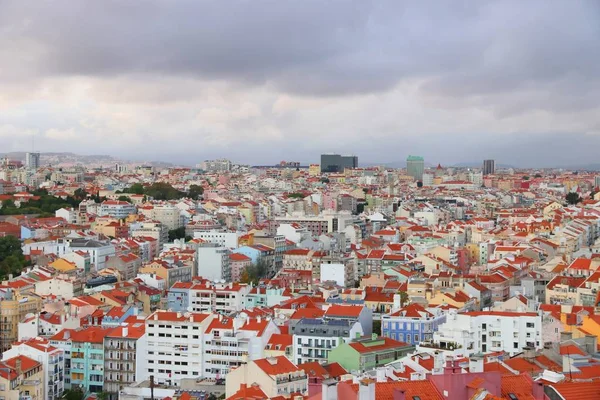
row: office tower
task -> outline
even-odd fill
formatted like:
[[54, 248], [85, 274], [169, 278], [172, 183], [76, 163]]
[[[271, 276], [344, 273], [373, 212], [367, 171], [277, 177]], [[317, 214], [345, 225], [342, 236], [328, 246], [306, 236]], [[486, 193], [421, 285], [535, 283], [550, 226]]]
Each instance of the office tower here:
[[494, 174], [495, 172], [495, 161], [491, 159], [489, 159], [483, 161], [483, 175], [487, 175]]
[[329, 172], [333, 173], [342, 172], [346, 169], [353, 169], [358, 167], [358, 157], [354, 155], [343, 155], [328, 153], [330, 154], [321, 154], [321, 172]]
[[407, 174], [417, 180], [421, 182], [423, 178], [424, 166], [424, 158], [420, 156], [415, 156], [409, 155], [406, 161], [407, 167]]
[[29, 152], [27, 153], [26, 154], [26, 161], [25, 159], [27, 169], [36, 170], [39, 168], [40, 164], [40, 153]]

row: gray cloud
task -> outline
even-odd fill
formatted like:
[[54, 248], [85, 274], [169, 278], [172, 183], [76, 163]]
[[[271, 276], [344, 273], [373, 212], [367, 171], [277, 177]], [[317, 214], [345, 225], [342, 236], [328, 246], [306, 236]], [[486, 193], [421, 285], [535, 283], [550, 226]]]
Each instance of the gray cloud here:
[[[103, 141], [106, 136], [122, 138], [125, 143], [148, 143], [148, 153], [177, 152], [177, 144], [151, 144], [178, 136], [209, 154], [225, 153], [235, 141], [250, 140], [256, 143], [257, 157], [281, 158], [287, 147], [307, 156], [320, 149], [356, 152], [388, 161], [397, 156], [397, 148], [409, 145], [444, 160], [465, 161], [461, 146], [436, 148], [448, 135], [474, 142], [505, 140], [511, 134], [531, 135], [533, 141], [543, 142], [545, 135], [575, 135], [585, 141], [600, 130], [596, 119], [599, 109], [600, 3], [592, 0], [472, 1], [313, 1], [199, 1], [195, 0], [91, 1], [71, 2], [0, 0], [0, 126], [6, 131], [38, 132], [45, 146], [87, 150], [87, 143], [96, 143], [108, 152], [120, 152], [116, 143]], [[19, 146], [19, 139], [0, 135], [0, 143], [11, 149]], [[280, 147], [261, 152], [266, 143], [276, 143]]]

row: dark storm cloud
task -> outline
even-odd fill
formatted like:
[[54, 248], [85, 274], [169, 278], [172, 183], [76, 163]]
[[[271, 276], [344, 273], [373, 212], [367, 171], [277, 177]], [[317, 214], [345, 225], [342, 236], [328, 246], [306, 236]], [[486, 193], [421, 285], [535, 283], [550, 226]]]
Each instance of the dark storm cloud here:
[[0, 61], [0, 79], [28, 79], [57, 75], [112, 76], [132, 74], [185, 75], [204, 80], [223, 79], [249, 84], [271, 83], [281, 90], [310, 95], [338, 95], [384, 91], [406, 78], [424, 78], [423, 90], [448, 95], [475, 95], [513, 90], [525, 84], [540, 84], [568, 78], [579, 84], [597, 77], [596, 65], [600, 59], [597, 41], [600, 36], [600, 3], [595, 1], [409, 1], [281, 1], [172, 1], [157, 0], [135, 1], [42, 1], [0, 0]]

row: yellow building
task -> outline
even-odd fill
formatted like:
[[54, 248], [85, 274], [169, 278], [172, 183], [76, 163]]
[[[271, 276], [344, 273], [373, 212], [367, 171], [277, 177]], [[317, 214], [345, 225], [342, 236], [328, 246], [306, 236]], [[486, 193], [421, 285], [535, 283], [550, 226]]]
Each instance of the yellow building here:
[[42, 307], [42, 302], [40, 297], [32, 292], [22, 293], [7, 292], [0, 301], [0, 331], [2, 334], [0, 337], [0, 350], [3, 351], [10, 349], [12, 343], [18, 340], [18, 324], [27, 314], [40, 312]]
[[314, 177], [319, 176], [321, 173], [319, 164], [310, 164], [308, 170], [309, 176]]
[[22, 355], [0, 362], [0, 398], [7, 400], [19, 400], [23, 399], [36, 400], [44, 400], [44, 379], [43, 368], [41, 363], [25, 356]]

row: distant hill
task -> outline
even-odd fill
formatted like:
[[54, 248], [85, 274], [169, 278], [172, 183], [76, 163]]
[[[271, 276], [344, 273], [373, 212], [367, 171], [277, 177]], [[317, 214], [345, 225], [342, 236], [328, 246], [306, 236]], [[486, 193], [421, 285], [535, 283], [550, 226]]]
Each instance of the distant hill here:
[[[132, 161], [123, 160], [107, 155], [82, 155], [69, 152], [42, 152], [40, 158], [41, 165], [56, 165], [67, 164], [71, 165], [75, 164], [92, 165], [108, 165], [123, 162], [127, 163]], [[9, 153], [0, 154], [0, 157], [7, 157], [12, 160], [19, 160], [25, 162], [26, 152], [11, 152]], [[159, 161], [150, 161], [142, 163], [158, 167], [169, 167], [173, 165], [171, 163]]]

